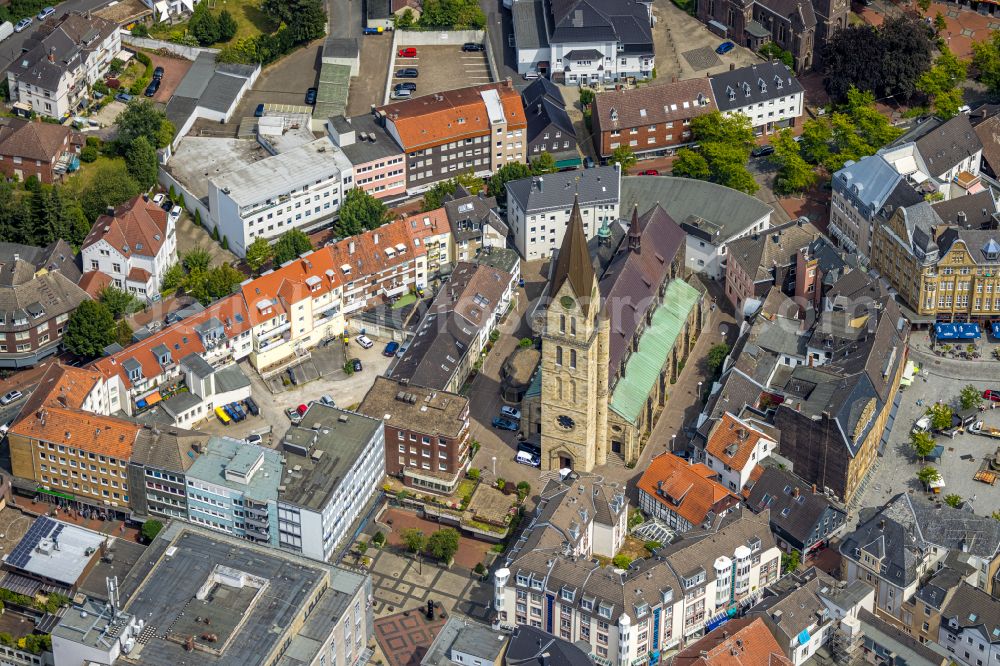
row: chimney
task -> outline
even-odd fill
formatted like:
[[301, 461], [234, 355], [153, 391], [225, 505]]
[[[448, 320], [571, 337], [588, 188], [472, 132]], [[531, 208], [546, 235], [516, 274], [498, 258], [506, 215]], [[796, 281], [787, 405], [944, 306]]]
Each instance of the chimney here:
[[793, 490], [792, 496], [795, 498], [798, 498], [800, 494], [800, 489], [796, 486]]
[[878, 526], [880, 531], [883, 531], [885, 528], [885, 524], [886, 524], [884, 519], [882, 519], [881, 521], [880, 519]]
[[50, 63], [55, 63], [55, 47], [51, 47], [48, 55], [48, 59]]
[[967, 216], [965, 211], [959, 211], [957, 214], [958, 225], [964, 228], [968, 228], [967, 223]]
[[537, 104], [536, 113], [539, 115], [541, 115], [542, 111], [542, 105], [540, 102]]
[[539, 193], [543, 191], [543, 180], [545, 180], [541, 177], [539, 177], [536, 182]]
[[817, 492], [817, 485], [814, 483], [813, 483], [811, 488], [811, 492], [814, 494], [818, 493]]
[[108, 206], [106, 209], [106, 214], [109, 216], [114, 217], [115, 213], [115, 208], [112, 206]]

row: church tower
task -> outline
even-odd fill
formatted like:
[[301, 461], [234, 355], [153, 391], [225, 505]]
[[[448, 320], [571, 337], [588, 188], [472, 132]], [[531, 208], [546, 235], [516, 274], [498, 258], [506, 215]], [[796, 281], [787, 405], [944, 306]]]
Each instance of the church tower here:
[[541, 431], [542, 469], [555, 470], [568, 467], [585, 473], [607, 461], [609, 325], [603, 313], [597, 276], [592, 265], [578, 202], [575, 201], [550, 282], [550, 301], [545, 317], [545, 327], [542, 336], [541, 387]]

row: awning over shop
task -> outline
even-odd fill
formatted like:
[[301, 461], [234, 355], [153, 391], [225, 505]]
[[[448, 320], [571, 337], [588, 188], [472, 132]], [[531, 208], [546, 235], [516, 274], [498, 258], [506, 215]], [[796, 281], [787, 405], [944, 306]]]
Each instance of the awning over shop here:
[[563, 168], [576, 167], [580, 165], [582, 161], [579, 157], [566, 159], [555, 161], [555, 166], [558, 168]]
[[993, 322], [990, 326], [992, 335], [995, 337], [1000, 338], [1000, 322]]
[[981, 330], [978, 324], [972, 323], [937, 323], [934, 327], [936, 339], [979, 339], [981, 336]]

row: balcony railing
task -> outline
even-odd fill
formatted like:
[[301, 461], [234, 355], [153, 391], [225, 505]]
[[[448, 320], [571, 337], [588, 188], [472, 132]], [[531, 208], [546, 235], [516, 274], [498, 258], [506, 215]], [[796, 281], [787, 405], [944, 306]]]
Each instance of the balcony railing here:
[[271, 338], [290, 329], [291, 323], [287, 322], [271, 329], [260, 332], [257, 337], [259, 341]]

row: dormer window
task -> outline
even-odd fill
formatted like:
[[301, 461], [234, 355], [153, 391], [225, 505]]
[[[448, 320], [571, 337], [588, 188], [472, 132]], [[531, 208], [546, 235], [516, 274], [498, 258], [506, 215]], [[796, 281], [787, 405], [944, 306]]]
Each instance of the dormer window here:
[[744, 82], [743, 87], [744, 93], [747, 98], [751, 95], [751, 88], [749, 84]]
[[698, 106], [705, 106], [707, 103], [706, 97], [703, 93], [699, 93], [696, 102]]
[[613, 122], [618, 120], [618, 113], [616, 108], [612, 107], [610, 110], [610, 118]]
[[734, 100], [736, 96], [735, 90], [730, 86], [727, 86], [727, 93], [730, 101]]
[[758, 80], [758, 85], [760, 89], [761, 93], [766, 93], [767, 91], [766, 85], [763, 79], [762, 78]]
[[777, 89], [782, 89], [783, 85], [783, 83], [780, 77], [781, 76], [775, 75], [774, 79], [775, 83]]

